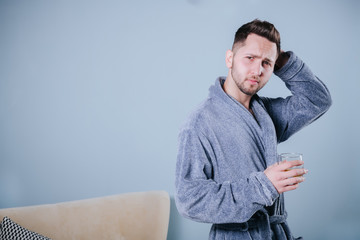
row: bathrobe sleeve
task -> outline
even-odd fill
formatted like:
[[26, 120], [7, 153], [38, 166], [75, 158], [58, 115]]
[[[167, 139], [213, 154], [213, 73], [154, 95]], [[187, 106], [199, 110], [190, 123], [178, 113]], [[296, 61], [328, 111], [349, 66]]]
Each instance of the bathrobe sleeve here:
[[216, 182], [214, 177], [216, 165], [216, 159], [210, 141], [196, 129], [184, 129], [180, 132], [179, 139], [179, 152], [177, 157], [176, 176], [176, 191], [175, 198], [177, 207], [180, 214], [195, 221], [218, 224], [227, 223], [237, 223], [246, 222], [258, 210], [273, 204], [279, 194], [263, 172], [253, 172], [248, 176], [236, 181]]
[[275, 125], [278, 143], [285, 141], [292, 135], [318, 118], [328, 110], [332, 102], [330, 94], [326, 86], [316, 77], [305, 63], [292, 52], [288, 52], [290, 57], [287, 63], [280, 69], [273, 73], [285, 82], [286, 86], [290, 90], [292, 95], [285, 98], [262, 98], [266, 108]]

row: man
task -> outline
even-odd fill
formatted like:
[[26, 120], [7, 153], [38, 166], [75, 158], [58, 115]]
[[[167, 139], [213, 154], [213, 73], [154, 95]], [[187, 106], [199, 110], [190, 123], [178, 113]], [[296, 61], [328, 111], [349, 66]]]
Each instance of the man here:
[[[277, 144], [286, 140], [296, 132], [322, 115], [331, 105], [330, 95], [326, 87], [293, 52], [282, 52], [280, 46], [280, 34], [270, 22], [255, 20], [240, 27], [236, 33], [232, 50], [226, 51], [226, 65], [229, 70], [226, 78], [220, 77], [210, 89], [209, 97], [193, 112], [179, 133], [179, 149], [176, 168], [176, 191], [175, 198], [178, 210], [183, 216], [199, 222], [212, 223], [209, 239], [294, 239], [286, 221], [286, 212], [284, 208], [283, 192], [294, 190], [304, 179], [303, 175], [308, 171], [303, 169], [290, 170], [293, 166], [304, 164], [300, 160], [277, 163]], [[274, 70], [277, 76], [282, 79], [292, 95], [286, 98], [267, 98], [258, 96], [257, 92], [267, 83]]]

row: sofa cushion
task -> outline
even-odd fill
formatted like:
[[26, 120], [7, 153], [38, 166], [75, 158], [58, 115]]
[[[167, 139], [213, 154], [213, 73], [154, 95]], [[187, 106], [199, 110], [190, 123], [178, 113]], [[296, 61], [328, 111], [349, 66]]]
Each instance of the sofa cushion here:
[[0, 222], [6, 216], [23, 227], [52, 239], [63, 240], [162, 240], [166, 240], [169, 220], [170, 206], [170, 201], [169, 194], [164, 191], [150, 191], [146, 192], [139, 192], [123, 193], [115, 195], [60, 203], [0, 209]]
[[11, 240], [15, 239], [28, 240], [50, 240], [50, 238], [45, 237], [37, 233], [31, 231], [25, 228], [14, 222], [9, 218], [8, 217], [4, 217], [1, 223], [0, 228], [0, 235], [2, 240]]

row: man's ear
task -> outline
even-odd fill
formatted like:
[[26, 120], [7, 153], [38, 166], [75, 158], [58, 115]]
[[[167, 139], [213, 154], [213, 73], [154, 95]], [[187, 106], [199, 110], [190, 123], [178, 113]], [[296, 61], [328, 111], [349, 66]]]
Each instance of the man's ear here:
[[233, 60], [233, 52], [231, 50], [227, 50], [226, 53], [226, 57], [225, 62], [226, 60], [226, 66], [230, 69], [232, 68]]

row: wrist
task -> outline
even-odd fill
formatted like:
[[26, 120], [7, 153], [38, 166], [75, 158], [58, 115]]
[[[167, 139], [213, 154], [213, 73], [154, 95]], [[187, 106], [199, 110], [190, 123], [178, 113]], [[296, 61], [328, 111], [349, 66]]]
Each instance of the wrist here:
[[288, 61], [290, 57], [290, 55], [286, 52], [282, 51], [277, 59], [275, 64], [274, 71], [276, 71], [282, 68]]

